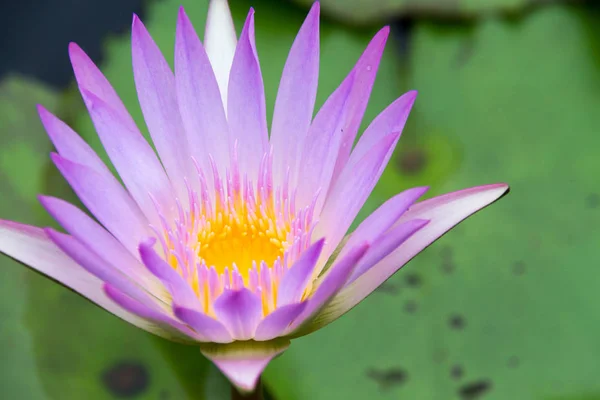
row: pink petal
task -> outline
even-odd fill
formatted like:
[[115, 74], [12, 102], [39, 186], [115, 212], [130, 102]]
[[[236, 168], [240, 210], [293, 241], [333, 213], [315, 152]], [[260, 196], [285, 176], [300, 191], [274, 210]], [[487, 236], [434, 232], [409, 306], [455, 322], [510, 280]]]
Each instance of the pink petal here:
[[260, 299], [248, 289], [243, 288], [239, 290], [225, 290], [216, 300], [213, 305], [216, 316], [219, 321], [223, 323], [235, 340], [250, 340], [254, 335], [256, 328], [260, 321], [262, 316], [262, 308]]
[[175, 315], [183, 322], [190, 326], [193, 329], [203, 338], [202, 342], [227, 343], [233, 341], [231, 336], [223, 324], [211, 317], [200, 312], [177, 306], [175, 306], [174, 311]]
[[320, 8], [319, 3], [315, 2], [298, 33], [289, 53], [282, 75], [275, 104], [271, 133], [271, 141], [274, 151], [274, 164], [275, 172], [280, 179], [284, 177], [288, 167], [293, 171], [297, 171], [306, 136], [312, 120], [318, 83], [319, 69], [319, 20]]
[[400, 224], [383, 235], [375, 242], [371, 246], [369, 250], [354, 270], [346, 285], [351, 283], [396, 249], [413, 235], [428, 224], [430, 220], [415, 219]]
[[311, 245], [291, 267], [284, 275], [277, 289], [277, 307], [299, 302], [305, 289], [313, 276], [314, 268], [323, 248], [325, 240], [321, 239]]
[[376, 242], [389, 228], [393, 226], [404, 212], [420, 197], [429, 189], [426, 187], [418, 187], [406, 190], [389, 199], [363, 221], [350, 235], [338, 257], [344, 256], [347, 252], [358, 244], [363, 242], [372, 243]]
[[232, 141], [237, 144], [240, 170], [247, 174], [252, 181], [256, 180], [260, 163], [268, 147], [268, 138], [264, 86], [258, 58], [256, 51], [254, 33], [254, 12], [252, 8], [249, 13], [237, 46], [230, 73], [228, 91], [227, 116]]
[[170, 183], [163, 168], [151, 147], [136, 128], [132, 128], [111, 105], [100, 98], [80, 84], [80, 90], [100, 138], [109, 156], [128, 190], [148, 219], [154, 226], [161, 226], [154, 201], [159, 206], [162, 213], [168, 215], [175, 210], [174, 198]]
[[384, 137], [393, 132], [402, 132], [417, 95], [417, 91], [409, 91], [395, 101], [376, 117], [360, 138], [349, 158], [348, 165], [358, 162], [372, 147], [381, 141]]
[[119, 290], [139, 301], [153, 307], [160, 301], [166, 301], [166, 299], [160, 299], [152, 297], [148, 294], [148, 288], [141, 287], [139, 282], [134, 281], [125, 275], [113, 266], [109, 264], [75, 238], [69, 235], [58, 232], [51, 228], [46, 228], [45, 231], [47, 236], [66, 254], [90, 273], [105, 282], [110, 284]]
[[[349, 95], [354, 84], [354, 77], [352, 74], [326, 101], [315, 118], [308, 131], [301, 156], [301, 160], [297, 169], [298, 203], [301, 207], [311, 203], [316, 193], [320, 194], [314, 208], [315, 215], [319, 215], [329, 190], [336, 162], [343, 136], [349, 109]], [[293, 144], [292, 148], [297, 147]]]
[[335, 263], [327, 272], [324, 276], [314, 292], [308, 299], [306, 308], [298, 318], [296, 318], [286, 332], [287, 336], [295, 337], [304, 335], [305, 327], [311, 320], [317, 316], [344, 286], [354, 269], [368, 250], [369, 246], [367, 243], [359, 245], [353, 249], [344, 257]]
[[50, 240], [42, 229], [9, 221], [0, 221], [0, 251], [48, 277], [73, 290], [118, 317], [142, 329], [168, 339], [174, 339], [173, 335], [165, 326], [153, 323], [127, 311], [117, 305], [106, 296], [103, 290], [103, 282], [89, 273], [63, 252]]
[[411, 259], [450, 229], [469, 216], [497, 200], [509, 191], [509, 187], [505, 184], [493, 184], [463, 190], [426, 200], [411, 207], [399, 220], [398, 224], [415, 219], [426, 219], [430, 221], [426, 226], [417, 232], [395, 251], [367, 271], [361, 276], [342, 290], [311, 324], [309, 331], [313, 331], [337, 319], [361, 301]]
[[106, 295], [118, 306], [127, 311], [144, 319], [154, 325], [159, 326], [168, 333], [167, 338], [174, 341], [186, 343], [195, 343], [201, 338], [187, 326], [175, 320], [145, 303], [136, 300], [112, 286], [108, 284], [104, 284], [103, 288]]
[[43, 206], [61, 225], [67, 231], [84, 245], [97, 254], [108, 263], [116, 267], [124, 274], [135, 280], [145, 282], [145, 285], [152, 286], [157, 284], [156, 280], [145, 268], [141, 262], [137, 259], [114, 237], [85, 213], [73, 205], [63, 200], [56, 198], [44, 196], [40, 196], [40, 201]]
[[150, 239], [143, 242], [139, 245], [139, 250], [142, 260], [149, 271], [162, 281], [163, 285], [167, 288], [171, 295], [174, 303], [181, 306], [195, 310], [201, 310], [201, 305], [196, 295], [189, 284], [168, 264], [154, 251], [153, 246], [157, 240]]
[[61, 156], [83, 165], [92, 169], [99, 174], [103, 175], [103, 179], [116, 181], [112, 174], [103, 162], [89, 145], [74, 131], [69, 126], [52, 114], [42, 106], [38, 105], [38, 112], [41, 120], [52, 142]]
[[327, 241], [320, 260], [321, 268], [338, 245], [376, 184], [386, 166], [400, 136], [399, 132], [387, 136], [376, 145], [356, 164], [346, 168], [332, 189], [321, 214], [319, 223], [315, 230], [316, 237], [326, 237]]
[[183, 179], [185, 177], [190, 178], [191, 162], [186, 138], [178, 106], [174, 75], [158, 47], [138, 17], [134, 15], [132, 27], [132, 57], [134, 77], [139, 100], [144, 117], [154, 144], [169, 177], [177, 191], [179, 198], [183, 200], [187, 200], [187, 193]]
[[284, 333], [295, 319], [304, 311], [308, 303], [306, 301], [301, 303], [287, 304], [287, 305], [280, 307], [268, 315], [261, 321], [256, 330], [253, 340], [260, 341], [270, 340], [283, 335]]
[[351, 75], [355, 75], [354, 82], [350, 96], [347, 115], [348, 117], [343, 130], [344, 134], [339, 153], [337, 159], [332, 181], [336, 181], [343, 169], [347, 161], [367, 106], [371, 92], [389, 33], [389, 27], [384, 27], [374, 36], [361, 56], [353, 69], [346, 79], [349, 79]]
[[51, 154], [52, 160], [83, 203], [99, 221], [108, 230], [133, 254], [137, 254], [137, 245], [144, 237], [148, 237], [151, 233], [148, 227], [148, 223], [137, 206], [116, 180], [112, 179], [107, 179], [102, 175], [83, 165], [75, 163], [56, 154]]
[[185, 11], [181, 8], [179, 12], [177, 24], [175, 50], [175, 78], [178, 101], [181, 115], [187, 135], [191, 154], [205, 171], [210, 171], [209, 155], [214, 159], [220, 171], [223, 172], [229, 165], [230, 142], [227, 122], [222, 102], [218, 101], [221, 96], [219, 92], [219, 87], [209, 59]]
[[280, 354], [288, 348], [290, 343], [288, 339], [276, 339], [271, 341], [265, 342], [248, 341], [246, 342], [235, 342], [228, 344], [200, 344], [200, 349], [203, 355], [215, 363], [215, 364], [238, 390], [244, 393], [253, 391], [260, 376], [267, 364], [275, 357]]
[[227, 2], [227, 0], [210, 0], [206, 23], [204, 39], [204, 43], [208, 57], [215, 73], [224, 107], [227, 105], [227, 99], [229, 75], [236, 47], [237, 39], [235, 28]]

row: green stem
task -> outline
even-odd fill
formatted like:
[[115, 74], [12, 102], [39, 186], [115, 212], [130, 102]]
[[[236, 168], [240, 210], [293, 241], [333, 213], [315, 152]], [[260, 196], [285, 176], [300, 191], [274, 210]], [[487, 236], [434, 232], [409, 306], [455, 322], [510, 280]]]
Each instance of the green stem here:
[[262, 382], [260, 378], [259, 379], [256, 386], [254, 391], [246, 394], [241, 394], [232, 384], [231, 391], [231, 400], [264, 400]]

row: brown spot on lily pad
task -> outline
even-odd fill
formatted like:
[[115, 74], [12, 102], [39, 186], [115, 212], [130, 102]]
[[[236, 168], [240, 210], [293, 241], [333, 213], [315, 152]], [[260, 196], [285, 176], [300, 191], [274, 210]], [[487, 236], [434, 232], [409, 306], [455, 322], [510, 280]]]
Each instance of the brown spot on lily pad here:
[[399, 154], [398, 163], [400, 170], [404, 173], [408, 175], [415, 175], [423, 170], [427, 163], [427, 154], [424, 149], [418, 148], [412, 148], [404, 151]]
[[464, 374], [464, 370], [462, 366], [458, 365], [453, 365], [450, 371], [450, 375], [453, 379], [458, 380], [462, 378]]
[[421, 277], [419, 275], [412, 273], [408, 273], [405, 277], [405, 281], [408, 286], [413, 287], [418, 287], [421, 285], [422, 281]]
[[386, 390], [393, 386], [397, 386], [405, 382], [407, 378], [407, 373], [402, 369], [398, 367], [394, 367], [387, 369], [379, 369], [371, 368], [366, 371], [366, 376], [378, 383], [381, 390]]
[[396, 295], [400, 292], [400, 288], [395, 284], [391, 282], [384, 282], [375, 290], [376, 292], [383, 293], [391, 295]]
[[586, 203], [589, 209], [590, 208], [598, 208], [600, 205], [600, 195], [597, 193], [590, 193], [586, 198]]
[[410, 314], [414, 314], [416, 312], [418, 307], [416, 302], [412, 301], [407, 301], [404, 307], [405, 311]]
[[483, 395], [491, 390], [492, 386], [491, 381], [487, 380], [482, 380], [463, 385], [459, 390], [459, 396], [464, 400], [473, 400], [480, 399]]
[[138, 395], [144, 392], [149, 387], [149, 374], [146, 367], [140, 363], [135, 361], [122, 361], [111, 367], [103, 373], [102, 380], [105, 385], [112, 395], [118, 398], [130, 398]]
[[513, 273], [518, 276], [523, 275], [525, 272], [526, 266], [525, 268], [525, 263], [522, 261], [518, 261], [513, 264]]
[[462, 330], [465, 326], [466, 322], [463, 316], [457, 314], [450, 317], [449, 324], [452, 329]]

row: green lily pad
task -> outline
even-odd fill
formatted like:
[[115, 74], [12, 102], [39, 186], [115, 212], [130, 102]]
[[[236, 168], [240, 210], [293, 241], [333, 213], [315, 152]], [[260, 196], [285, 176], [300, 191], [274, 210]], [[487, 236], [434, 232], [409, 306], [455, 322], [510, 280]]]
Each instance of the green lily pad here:
[[[404, 16], [449, 18], [460, 19], [471, 19], [492, 14], [515, 14], [535, 6], [557, 3], [564, 0], [376, 0], [320, 0], [322, 8], [324, 14], [347, 23], [359, 25], [364, 25], [380, 23], [386, 23], [391, 19]], [[299, 4], [308, 7], [315, 1], [312, 0], [292, 0]]]
[[[404, 143], [414, 146], [418, 137], [429, 148], [428, 138], [446, 137], [457, 153], [457, 168], [432, 188], [432, 195], [479, 184], [506, 181], [512, 185], [511, 195], [466, 222], [424, 252], [350, 313], [321, 331], [293, 342], [289, 350], [267, 368], [267, 379], [278, 399], [368, 399], [403, 398], [424, 400], [449, 399], [594, 399], [600, 391], [597, 375], [600, 327], [598, 284], [600, 277], [600, 190], [598, 186], [600, 135], [600, 70], [597, 56], [599, 31], [597, 20], [579, 8], [554, 6], [532, 13], [518, 22], [492, 18], [468, 27], [417, 22], [408, 63], [408, 86], [420, 93], [394, 162], [383, 185], [392, 184]], [[422, 168], [423, 176], [411, 178], [413, 183], [436, 182], [438, 172]], [[384, 187], [370, 199], [370, 208], [382, 203]], [[401, 177], [396, 177], [395, 192], [404, 188]]]

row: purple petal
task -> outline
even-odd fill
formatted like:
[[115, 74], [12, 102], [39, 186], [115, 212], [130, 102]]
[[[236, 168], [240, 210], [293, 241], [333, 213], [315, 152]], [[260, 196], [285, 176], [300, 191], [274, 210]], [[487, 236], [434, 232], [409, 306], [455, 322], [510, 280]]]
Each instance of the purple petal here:
[[338, 261], [329, 269], [312, 295], [307, 302], [307, 306], [303, 313], [296, 319], [285, 333], [291, 337], [302, 336], [306, 326], [313, 318], [317, 316], [320, 312], [334, 297], [344, 286], [354, 269], [368, 250], [369, 246], [367, 243], [359, 245], [353, 249], [344, 257]]
[[154, 152], [137, 128], [132, 128], [111, 105], [83, 87], [79, 87], [102, 143], [129, 192], [151, 223], [156, 226], [160, 226], [160, 220], [157, 213], [155, 201], [163, 214], [168, 215], [175, 210], [175, 202], [170, 183], [164, 170]]
[[118, 306], [104, 294], [102, 281], [89, 273], [61, 250], [49, 239], [43, 229], [13, 222], [0, 220], [0, 251], [10, 257], [43, 274], [78, 293], [120, 318], [138, 327], [160, 336], [168, 338], [170, 334], [162, 327], [152, 325], [143, 319], [126, 311]]
[[137, 245], [144, 237], [148, 237], [151, 233], [148, 228], [148, 223], [137, 206], [116, 180], [112, 179], [106, 180], [105, 177], [86, 166], [72, 162], [56, 154], [52, 154], [52, 160], [83, 203], [99, 221], [108, 230], [133, 254], [137, 254]]
[[187, 326], [177, 321], [154, 308], [132, 298], [109, 284], [104, 284], [103, 288], [106, 295], [117, 305], [123, 309], [146, 320], [150, 326], [154, 326], [159, 327], [165, 331], [167, 339], [179, 342], [188, 343], [195, 343], [201, 338]]
[[124, 274], [138, 281], [144, 282], [144, 286], [160, 285], [152, 275], [146, 270], [141, 262], [137, 259], [114, 237], [85, 213], [73, 205], [63, 200], [56, 198], [44, 196], [40, 196], [40, 201], [43, 206], [60, 224], [67, 231], [84, 245], [97, 254], [108, 263], [116, 267]]
[[211, 0], [209, 4], [204, 37], [204, 43], [208, 57], [214, 71], [224, 105], [226, 106], [227, 102], [228, 84], [230, 71], [236, 47], [237, 39], [235, 28], [229, 8], [226, 0]]
[[409, 91], [395, 101], [377, 116], [361, 136], [350, 156], [348, 161], [348, 165], [358, 162], [365, 154], [369, 152], [372, 147], [381, 141], [384, 137], [393, 132], [402, 132], [417, 95], [417, 91]]
[[112, 174], [103, 162], [89, 145], [74, 131], [69, 126], [52, 114], [42, 106], [38, 105], [38, 112], [41, 120], [50, 138], [60, 155], [77, 163], [87, 166], [103, 176], [106, 180], [116, 180]]
[[230, 74], [228, 90], [227, 116], [232, 141], [237, 144], [240, 170], [247, 174], [252, 181], [257, 180], [259, 165], [268, 147], [268, 133], [267, 129], [264, 87], [258, 56], [256, 51], [254, 33], [254, 12], [252, 8], [249, 13], [237, 46]]
[[176, 306], [174, 310], [175, 315], [183, 322], [190, 326], [193, 329], [203, 338], [205, 342], [222, 343], [230, 343], [233, 339], [223, 324], [211, 317], [200, 312], [185, 308]]
[[312, 120], [317, 89], [319, 72], [319, 20], [320, 8], [319, 3], [315, 2], [298, 33], [289, 53], [282, 75], [275, 104], [271, 134], [271, 141], [274, 151], [274, 158], [275, 172], [281, 178], [285, 176], [288, 166], [292, 172], [297, 170], [304, 144], [305, 139]]
[[384, 27], [376, 34], [370, 42], [346, 80], [350, 78], [351, 75], [355, 75], [353, 88], [350, 96], [347, 115], [348, 117], [346, 125], [344, 127], [344, 135], [337, 159], [332, 181], [336, 181], [343, 169], [347, 161], [367, 106], [371, 92], [389, 33], [389, 27]]
[[277, 308], [292, 303], [296, 303], [300, 301], [303, 293], [307, 286], [313, 276], [314, 268], [321, 253], [325, 240], [322, 239], [312, 244], [291, 267], [284, 275], [278, 287], [277, 298]]
[[204, 170], [210, 170], [209, 155], [214, 159], [220, 171], [224, 171], [229, 165], [230, 142], [227, 122], [218, 86], [210, 61], [189, 19], [181, 7], [179, 14], [177, 24], [175, 50], [175, 76], [177, 95], [181, 115], [187, 135], [190, 152]]
[[96, 96], [102, 99], [111, 106], [126, 125], [132, 130], [137, 129], [136, 125], [117, 94], [103, 74], [93, 62], [78, 45], [74, 43], [69, 43], [69, 54], [76, 79], [80, 89], [84, 89], [92, 93]]
[[157, 151], [171, 181], [177, 189], [177, 193], [180, 199], [187, 199], [187, 193], [183, 179], [185, 177], [190, 178], [191, 162], [186, 138], [178, 107], [174, 75], [158, 47], [138, 17], [134, 15], [132, 27], [132, 55], [133, 69], [136, 87], [142, 111], [151, 136]]
[[406, 190], [389, 199], [363, 221], [351, 234], [340, 253], [339, 257], [344, 256], [349, 250], [353, 248], [359, 243], [367, 242], [368, 243], [373, 243], [391, 227], [392, 227], [406, 210], [420, 197], [429, 189], [426, 187], [418, 187]]
[[321, 214], [319, 223], [316, 228], [315, 233], [316, 237], [327, 237], [327, 242], [321, 256], [321, 265], [326, 261], [338, 245], [376, 184], [386, 166], [400, 136], [399, 132], [387, 136], [376, 145], [358, 162], [350, 168], [347, 166], [332, 189]]
[[262, 372], [269, 362], [288, 348], [290, 343], [288, 339], [276, 339], [271, 341], [265, 342], [248, 341], [246, 342], [235, 342], [227, 344], [200, 344], [200, 349], [203, 355], [215, 363], [215, 364], [238, 390], [244, 393], [253, 391]]
[[216, 300], [213, 305], [216, 316], [219, 321], [223, 323], [235, 340], [248, 340], [252, 338], [255, 332], [256, 328], [262, 317], [262, 308], [260, 299], [248, 289], [244, 288], [239, 290], [225, 290]]
[[342, 290], [311, 324], [307, 331], [314, 331], [338, 318], [355, 306], [411, 259], [450, 229], [469, 216], [497, 200], [509, 191], [509, 187], [505, 184], [493, 184], [463, 190], [426, 200], [411, 207], [399, 220], [398, 224], [415, 219], [426, 219], [430, 221], [427, 225], [417, 232], [395, 251], [367, 271], [361, 276]]
[[256, 330], [253, 340], [260, 341], [264, 341], [273, 339], [282, 336], [291, 324], [304, 310], [308, 303], [303, 301], [302, 303], [288, 304], [282, 307], [280, 307], [268, 315], [261, 321]]
[[329, 97], [315, 118], [309, 129], [301, 156], [301, 160], [297, 171], [298, 198], [297, 202], [301, 207], [310, 204], [313, 200], [316, 192], [320, 194], [314, 208], [315, 215], [319, 215], [329, 190], [336, 162], [344, 132], [344, 127], [346, 123], [351, 90], [354, 83], [353, 74]]
[[148, 270], [160, 280], [170, 293], [175, 304], [194, 310], [201, 310], [201, 305], [196, 295], [189, 284], [168, 264], [154, 251], [153, 246], [157, 240], [151, 239], [143, 242], [139, 245], [139, 250], [141, 258]]
[[414, 219], [398, 225], [380, 237], [376, 242], [372, 244], [369, 250], [354, 270], [346, 285], [350, 284], [370, 268], [399, 247], [403, 243], [409, 238], [429, 223], [429, 220], [418, 219]]
[[113, 286], [131, 297], [152, 307], [156, 305], [158, 300], [166, 302], [168, 300], [151, 297], [146, 290], [152, 288], [143, 288], [139, 286], [140, 282], [136, 282], [126, 276], [101, 258], [95, 253], [86, 247], [74, 237], [58, 232], [51, 228], [46, 228], [45, 231], [47, 236], [64, 252], [82, 267], [99, 279]]

